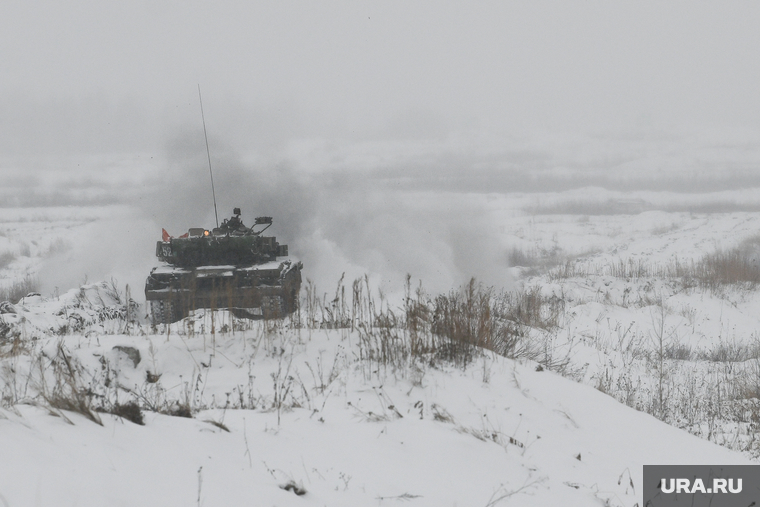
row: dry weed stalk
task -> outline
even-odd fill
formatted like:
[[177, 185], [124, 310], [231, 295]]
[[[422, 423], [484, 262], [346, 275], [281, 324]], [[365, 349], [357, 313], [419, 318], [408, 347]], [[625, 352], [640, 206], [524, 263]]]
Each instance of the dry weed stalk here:
[[[43, 363], [44, 359], [41, 355], [38, 360], [39, 374], [39, 382], [38, 391], [49, 407], [53, 409], [64, 410], [79, 413], [97, 424], [102, 425], [101, 419], [93, 409], [91, 400], [81, 381], [81, 368], [69, 354], [60, 340], [56, 348], [56, 355], [51, 359], [47, 369]], [[50, 387], [46, 378], [46, 371], [49, 367], [52, 371], [53, 383]]]

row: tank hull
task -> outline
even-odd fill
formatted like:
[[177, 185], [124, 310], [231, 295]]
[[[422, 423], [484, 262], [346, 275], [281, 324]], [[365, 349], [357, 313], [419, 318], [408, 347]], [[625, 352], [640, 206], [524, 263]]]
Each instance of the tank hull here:
[[155, 267], [146, 280], [145, 295], [151, 309], [151, 318], [154, 324], [172, 323], [181, 319], [198, 309], [228, 309], [238, 316], [252, 318], [275, 318], [284, 316], [295, 311], [298, 306], [298, 296], [301, 284], [301, 263], [283, 259], [249, 266], [215, 265], [186, 268], [169, 265]]

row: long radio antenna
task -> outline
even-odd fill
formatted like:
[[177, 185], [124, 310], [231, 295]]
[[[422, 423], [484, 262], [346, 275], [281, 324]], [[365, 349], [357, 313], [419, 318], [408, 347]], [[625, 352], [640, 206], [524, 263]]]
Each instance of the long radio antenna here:
[[204, 114], [203, 110], [200, 84], [198, 84], [199, 99], [202, 117], [204, 133], [205, 142], [207, 151], [208, 162], [211, 181], [213, 199], [215, 215], [216, 225], [218, 229], [219, 226], [217, 208], [214, 185], [210, 154]]

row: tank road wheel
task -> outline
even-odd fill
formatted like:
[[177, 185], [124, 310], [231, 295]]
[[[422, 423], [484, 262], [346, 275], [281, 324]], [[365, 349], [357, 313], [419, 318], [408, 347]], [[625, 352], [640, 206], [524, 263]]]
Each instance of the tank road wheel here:
[[164, 301], [158, 300], [150, 301], [150, 305], [151, 321], [154, 326], [166, 323], [165, 314], [165, 306]]
[[170, 300], [153, 300], [151, 303], [151, 317], [153, 325], [164, 324], [169, 324], [180, 320], [176, 307]]
[[261, 307], [263, 318], [267, 319], [272, 318], [279, 318], [285, 315], [285, 302], [281, 296], [264, 296], [262, 298]]

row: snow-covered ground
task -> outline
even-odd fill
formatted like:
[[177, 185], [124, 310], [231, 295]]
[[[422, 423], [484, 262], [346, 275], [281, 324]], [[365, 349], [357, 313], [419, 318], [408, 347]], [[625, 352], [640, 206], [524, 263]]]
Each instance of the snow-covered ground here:
[[[166, 335], [77, 335], [41, 339], [29, 345], [35, 352], [6, 359], [4, 395], [18, 396], [17, 401], [0, 412], [3, 455], [15, 458], [0, 460], [0, 491], [7, 505], [221, 505], [253, 503], [257, 505], [391, 505], [406, 499], [413, 505], [491, 505], [515, 503], [522, 505], [588, 505], [597, 502], [630, 507], [640, 500], [643, 464], [696, 463], [748, 464], [747, 458], [690, 435], [622, 405], [597, 390], [535, 367], [485, 353], [466, 368], [417, 362], [404, 369], [378, 369], [356, 357], [359, 334], [338, 330], [265, 329], [256, 327], [231, 334], [183, 333], [181, 326]], [[195, 416], [191, 419], [146, 411], [144, 427], [109, 414], [97, 414], [101, 426], [79, 414], [49, 408], [43, 399], [30, 403], [36, 384], [44, 382], [34, 368], [45, 367], [62, 349], [81, 370], [81, 387], [164, 410], [180, 402], [188, 405]], [[306, 491], [302, 497], [287, 489], [288, 483]], [[37, 356], [40, 364], [26, 361]]]
[[[577, 193], [451, 195], [468, 203], [480, 199], [478, 230], [500, 249], [505, 290], [526, 293], [536, 289], [547, 306], [540, 310], [551, 325], [522, 327], [526, 337], [545, 348], [536, 359], [508, 359], [485, 351], [466, 366], [423, 355], [389, 363], [365, 357], [369, 346], [384, 328], [331, 329], [297, 326], [292, 318], [278, 324], [240, 322], [224, 312], [200, 313], [169, 328], [153, 329], [144, 322], [145, 307], [126, 306], [125, 282], [83, 283], [81, 288], [58, 287], [2, 306], [0, 317], [0, 450], [0, 505], [391, 505], [402, 502], [411, 505], [640, 505], [643, 464], [749, 464], [760, 454], [756, 443], [758, 366], [759, 296], [753, 283], [736, 283], [707, 288], [672, 273], [675, 265], [689, 266], [718, 251], [751, 246], [760, 226], [759, 211], [703, 212], [700, 203], [745, 203], [745, 191], [705, 197], [643, 193], [624, 195], [599, 189], [592, 200]], [[116, 208], [0, 209], [0, 270], [5, 286], [65, 269], [65, 259], [87, 257], [79, 249], [98, 233], [120, 238], [110, 225], [131, 212]], [[144, 427], [110, 413], [62, 410], [55, 396], [83, 392], [92, 410], [137, 401], [144, 411]], [[392, 309], [401, 304], [403, 279], [382, 287]], [[388, 279], [357, 256], [344, 249], [339, 253], [378, 280]], [[412, 191], [398, 198], [411, 207], [433, 197]], [[132, 270], [149, 272], [151, 247]], [[131, 297], [142, 303], [140, 282], [131, 282]], [[84, 282], [84, 273], [66, 273]]]

